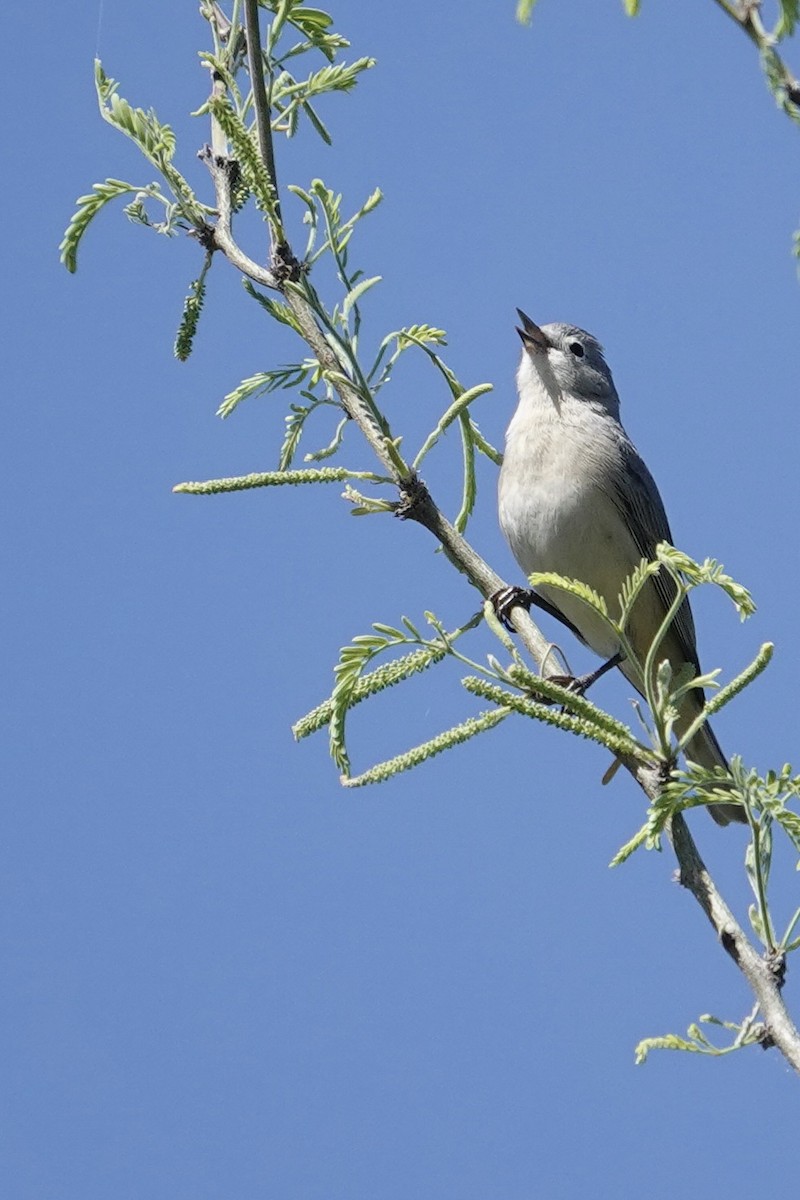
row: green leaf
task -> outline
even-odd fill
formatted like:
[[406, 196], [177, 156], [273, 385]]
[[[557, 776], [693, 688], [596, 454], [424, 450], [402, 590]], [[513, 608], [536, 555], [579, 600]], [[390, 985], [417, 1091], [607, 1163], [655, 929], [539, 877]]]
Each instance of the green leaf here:
[[446, 345], [446, 331], [423, 323], [412, 325], [388, 335], [386, 341], [397, 338], [398, 348], [404, 350], [414, 345], [426, 346], [430, 344]]
[[649, 823], [645, 823], [630, 840], [621, 847], [614, 856], [609, 864], [612, 868], [620, 865], [626, 861], [639, 847], [646, 843], [649, 835]]
[[503, 463], [503, 454], [485, 439], [474, 420], [470, 416], [470, 422], [473, 440], [477, 450], [492, 461], [498, 467]]
[[760, 55], [761, 65], [770, 91], [775, 99], [777, 106], [789, 116], [795, 123], [800, 124], [800, 107], [796, 99], [796, 84], [792, 86], [787, 70], [780, 58], [771, 46], [762, 46]]
[[518, 0], [516, 11], [516, 19], [521, 24], [529, 24], [531, 19], [533, 10], [536, 4], [537, 0]]
[[800, 15], [800, 0], [779, 0], [780, 16], [774, 31], [774, 37], [778, 41], [794, 34]]
[[285, 418], [286, 429], [284, 439], [279, 456], [279, 468], [282, 472], [290, 467], [296, 453], [302, 434], [306, 419], [318, 404], [312, 404], [308, 406], [302, 406], [295, 404], [291, 404], [289, 413]]
[[659, 572], [660, 564], [656, 562], [649, 562], [643, 558], [639, 564], [623, 583], [618, 599], [620, 606], [620, 625], [625, 626], [629, 620], [634, 605], [647, 581]]
[[192, 282], [185, 300], [182, 318], [176, 337], [174, 347], [174, 354], [181, 361], [186, 361], [191, 353], [199, 319], [205, 299], [206, 289], [205, 279], [212, 262], [212, 253], [207, 252], [203, 268], [198, 278]]
[[[364, 496], [349, 485], [347, 485], [342, 492], [342, 498], [356, 506], [349, 511], [351, 516], [360, 516], [391, 513], [396, 513], [396, 502]], [[389, 479], [384, 482], [394, 482]]]
[[310, 103], [307, 100], [302, 102], [302, 109], [314, 129], [326, 145], [332, 145], [332, 138], [327, 127], [322, 121]]
[[468, 521], [473, 512], [477, 497], [477, 484], [475, 470], [475, 446], [472, 436], [471, 425], [467, 413], [463, 412], [458, 416], [462, 434], [463, 480], [462, 501], [460, 509], [453, 521], [455, 529], [463, 535], [467, 527]]
[[258, 148], [249, 131], [226, 96], [212, 96], [209, 102], [209, 110], [230, 142], [235, 156], [247, 186], [252, 193], [257, 206], [271, 222], [275, 222], [277, 199], [273, 182], [259, 152]]
[[304, 455], [304, 461], [308, 462], [324, 460], [334, 455], [341, 445], [345, 429], [350, 419], [348, 416], [344, 416], [338, 423], [333, 437], [328, 445], [321, 449], [315, 452]]
[[519, 696], [477, 676], [468, 676], [461, 680], [463, 686], [474, 695], [491, 700], [496, 704], [515, 711], [523, 715], [566, 730], [579, 736], [595, 741], [616, 753], [637, 758], [643, 760], [644, 756], [633, 738], [626, 736], [620, 737], [615, 731], [585, 715], [578, 715], [553, 708], [538, 701]]
[[668, 543], [660, 543], [656, 548], [656, 559], [684, 576], [694, 586], [705, 584], [713, 584], [721, 588], [730, 598], [737, 610], [741, 619], [745, 620], [756, 611], [756, 606], [749, 591], [724, 572], [723, 566], [715, 560], [707, 558], [702, 563], [698, 563]]
[[493, 390], [491, 383], [483, 383], [462, 391], [441, 417], [433, 431], [429, 434], [415, 458], [413, 464], [413, 469], [418, 470], [425, 457], [436, 444], [441, 436], [450, 425], [463, 414], [469, 405], [480, 396]]
[[274, 45], [277, 41], [287, 20], [292, 10], [295, 6], [296, 0], [279, 0], [274, 10], [275, 16], [270, 29], [270, 43]]
[[800, 947], [800, 937], [792, 940], [792, 936], [797, 925], [800, 920], [800, 906], [795, 911], [781, 940], [779, 949], [782, 949], [784, 953], [789, 953]]
[[393, 758], [378, 764], [358, 776], [341, 778], [342, 784], [347, 787], [357, 787], [382, 782], [468, 740], [500, 723], [508, 714], [507, 710], [495, 708], [471, 718], [443, 732], [432, 739], [413, 748]]
[[342, 305], [342, 320], [345, 322], [352, 308], [356, 306], [361, 297], [371, 288], [376, 284], [381, 282], [382, 277], [377, 276], [371, 278], [362, 280], [347, 293]]
[[757, 905], [752, 902], [748, 908], [748, 915], [750, 922], [752, 928], [758, 938], [765, 946], [768, 944], [764, 923]]
[[239, 386], [226, 395], [216, 413], [225, 420], [239, 404], [245, 400], [274, 389], [277, 385], [274, 380], [275, 372], [260, 372], [240, 382]]
[[108, 179], [103, 183], [94, 183], [92, 192], [78, 198], [76, 211], [67, 228], [59, 248], [61, 261], [71, 274], [77, 270], [77, 254], [80, 242], [92, 220], [107, 203], [123, 195], [148, 190], [116, 179]]
[[[293, 105], [307, 101], [313, 97], [334, 91], [349, 91], [354, 87], [360, 74], [375, 65], [375, 60], [364, 57], [350, 64], [341, 63], [328, 65], [311, 74], [304, 80], [295, 80], [288, 71], [284, 71], [275, 82], [272, 93], [272, 103], [277, 105], [283, 100], [287, 100]], [[283, 111], [284, 118], [287, 110]]]
[[623, 0], [625, 10], [628, 16], [633, 17], [639, 14], [640, 6], [640, 0]]
[[534, 572], [528, 577], [532, 587], [546, 586], [556, 588], [584, 601], [599, 615], [607, 620], [613, 629], [613, 623], [609, 617], [606, 601], [599, 593], [581, 581], [569, 578], [550, 572]]
[[[345, 727], [348, 711], [359, 699], [405, 679], [454, 652], [451, 647], [457, 639], [480, 623], [480, 612], [451, 632], [447, 632], [433, 614], [425, 613], [426, 619], [438, 635], [433, 639], [427, 639], [407, 616], [400, 617], [404, 629], [377, 622], [372, 623], [373, 633], [355, 636], [351, 643], [341, 649], [338, 662], [334, 668], [335, 683], [330, 700], [314, 710], [313, 728], [329, 722], [329, 740], [331, 756], [346, 773], [350, 770], [345, 740]], [[379, 653], [405, 645], [420, 647], [410, 654], [393, 660], [367, 676], [362, 675], [366, 667]], [[307, 733], [314, 730], [303, 725]]]
[[[134, 224], [138, 224], [150, 229], [159, 234], [170, 237], [175, 236], [183, 224], [180, 219], [183, 214], [179, 204], [167, 200], [155, 185], [145, 191], [140, 190], [134, 197], [123, 209], [124, 216]], [[149, 197], [153, 197], [164, 205], [164, 221], [159, 221], [152, 220], [144, 201]]]
[[132, 139], [144, 155], [161, 173], [176, 199], [181, 213], [188, 223], [199, 231], [205, 228], [207, 209], [200, 205], [187, 181], [172, 163], [175, 147], [175, 136], [170, 126], [160, 123], [153, 109], [146, 111], [132, 106], [117, 94], [118, 83], [105, 74], [100, 59], [95, 59], [95, 83], [99, 108], [103, 119]]
[[638, 1043], [635, 1049], [635, 1065], [643, 1065], [647, 1058], [650, 1051], [656, 1049], [679, 1050], [689, 1052], [700, 1052], [701, 1048], [696, 1044], [673, 1034], [660, 1037], [653, 1037], [644, 1039]]
[[171, 161], [175, 150], [175, 136], [170, 126], [159, 122], [154, 110], [145, 111], [134, 107], [117, 94], [118, 82], [105, 75], [101, 62], [98, 58], [95, 62], [95, 81], [100, 111], [104, 119], [131, 138], [154, 164], [160, 167]]
[[243, 285], [247, 293], [267, 311], [272, 318], [296, 331], [294, 332], [301, 333], [293, 313], [287, 305], [275, 300], [261, 292], [247, 278], [243, 278]]
[[[424, 324], [420, 324], [392, 332], [384, 337], [379, 347], [377, 356], [367, 376], [371, 383], [375, 380], [373, 389], [375, 393], [389, 381], [394, 365], [404, 352], [414, 346], [425, 348], [429, 344], [446, 345], [446, 331]], [[396, 349], [387, 357], [388, 351], [393, 342]]]
[[332, 17], [322, 10], [295, 4], [292, 8], [289, 21], [305, 34], [309, 39], [316, 39], [332, 26]]
[[225, 396], [217, 411], [217, 415], [224, 419], [228, 417], [241, 402], [254, 396], [278, 390], [298, 387], [312, 372], [316, 371], [318, 364], [308, 360], [301, 364], [294, 364], [264, 372], [259, 372], [243, 381], [232, 391]]
[[[280, 20], [271, 24], [267, 39], [267, 55], [277, 64], [312, 50], [318, 50], [332, 63], [338, 51], [349, 46], [348, 40], [331, 29], [332, 19], [329, 14], [321, 10], [304, 6], [296, 0], [287, 4], [280, 0], [261, 0], [263, 6], [280, 15]], [[273, 55], [275, 46], [287, 26], [291, 27], [302, 35], [305, 40], [282, 51], [278, 56]]]
[[800, 851], [800, 816], [792, 811], [784, 807], [777, 807], [771, 810], [775, 820], [779, 824], [790, 840], [795, 850]]
[[343, 482], [349, 479], [368, 479], [374, 482], [379, 480], [370, 472], [351, 471], [345, 468], [328, 467], [323, 468], [254, 473], [245, 476], [224, 478], [200, 482], [185, 482], [174, 486], [172, 492], [177, 493], [202, 495], [232, 492], [270, 486], [314, 484]]
[[344, 772], [349, 772], [349, 758], [346, 746], [346, 718], [353, 701], [355, 690], [366, 666], [381, 650], [386, 648], [392, 643], [386, 637], [367, 635], [357, 635], [350, 644], [341, 648], [339, 660], [334, 668], [335, 683], [331, 697], [331, 707], [329, 721], [329, 751], [337, 766]]
[[698, 1053], [711, 1057], [721, 1057], [748, 1046], [762, 1043], [766, 1031], [763, 1025], [757, 1021], [758, 1006], [740, 1023], [724, 1021], [707, 1013], [699, 1018], [700, 1022], [728, 1030], [736, 1035], [731, 1044], [722, 1048], [714, 1045], [696, 1023], [691, 1024], [687, 1031], [687, 1039], [674, 1034], [644, 1039], [638, 1044], [635, 1051], [635, 1061], [638, 1066], [644, 1063], [650, 1050], [657, 1049], [676, 1050], [693, 1053]]
[[645, 754], [649, 752], [648, 748], [636, 740], [631, 729], [611, 714], [600, 708], [585, 696], [566, 688], [546, 676], [536, 675], [522, 664], [516, 663], [509, 667], [507, 672], [508, 678], [525, 691], [528, 696], [538, 699], [542, 697], [578, 716], [582, 716], [600, 729], [605, 729], [619, 741], [633, 743], [639, 751]]
[[[408, 654], [395, 659], [358, 679], [350, 693], [349, 704], [350, 709], [368, 697], [395, 685], [426, 669], [443, 659], [447, 652], [444, 645], [438, 647], [428, 646], [417, 649]], [[292, 726], [293, 735], [299, 740], [322, 728], [330, 722], [334, 703], [329, 698]], [[401, 631], [375, 623], [375, 628], [402, 641], [403, 636]]]
[[291, 20], [307, 33], [313, 32], [329, 28], [332, 23], [332, 17], [322, 10], [299, 5], [292, 11]]
[[313, 73], [306, 80], [297, 80], [288, 70], [283, 70], [275, 81], [271, 90], [271, 100], [276, 112], [272, 125], [273, 129], [291, 137], [297, 132], [299, 111], [305, 112], [316, 131], [327, 144], [332, 144], [330, 134], [310, 104], [311, 99], [336, 91], [347, 92], [354, 87], [360, 74], [375, 64], [375, 59], [363, 58], [351, 64], [331, 64]]

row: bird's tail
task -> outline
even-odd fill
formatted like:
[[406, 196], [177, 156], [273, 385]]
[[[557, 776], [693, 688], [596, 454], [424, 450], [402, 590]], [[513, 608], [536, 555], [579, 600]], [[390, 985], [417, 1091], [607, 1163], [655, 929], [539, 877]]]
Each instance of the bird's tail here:
[[[686, 747], [686, 757], [703, 767], [711, 769], [718, 766], [729, 769], [728, 762], [710, 725], [707, 721]], [[743, 805], [732, 803], [718, 802], [708, 806], [709, 813], [718, 824], [723, 826], [732, 822], [747, 823], [747, 818]]]

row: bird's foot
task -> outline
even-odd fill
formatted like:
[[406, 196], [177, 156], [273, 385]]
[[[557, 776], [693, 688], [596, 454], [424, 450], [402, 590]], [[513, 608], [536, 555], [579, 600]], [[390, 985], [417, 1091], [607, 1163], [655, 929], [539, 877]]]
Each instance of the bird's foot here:
[[583, 696], [593, 684], [610, 670], [619, 665], [623, 660], [624, 656], [621, 652], [617, 653], [595, 670], [580, 676], [562, 675], [549, 675], [548, 679], [560, 686], [579, 696]]
[[535, 593], [529, 589], [524, 589], [518, 586], [510, 585], [498, 590], [489, 597], [497, 617], [506, 630], [511, 632], [515, 631], [510, 615], [513, 607], [522, 607], [528, 612], [536, 599]]
[[578, 696], [583, 696], [588, 687], [594, 682], [593, 674], [587, 674], [579, 676], [575, 676], [566, 674], [562, 675], [557, 674], [549, 675], [549, 673], [546, 677], [548, 681], [553, 683]]

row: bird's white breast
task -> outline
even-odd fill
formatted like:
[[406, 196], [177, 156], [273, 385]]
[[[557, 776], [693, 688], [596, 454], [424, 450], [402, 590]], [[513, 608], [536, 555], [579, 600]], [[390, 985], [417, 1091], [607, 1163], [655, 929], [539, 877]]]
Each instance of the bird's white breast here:
[[[499, 482], [499, 521], [515, 556], [526, 575], [535, 572], [553, 572], [585, 582], [605, 597], [611, 612], [615, 611], [622, 581], [641, 558], [609, 491], [609, 465], [618, 462], [620, 433], [616, 422], [584, 401], [565, 395], [555, 398], [534, 380], [521, 387], [520, 403], [508, 430], [505, 455]], [[619, 647], [605, 624], [586, 605], [564, 593], [543, 587], [537, 589], [569, 618], [597, 654], [610, 657]]]

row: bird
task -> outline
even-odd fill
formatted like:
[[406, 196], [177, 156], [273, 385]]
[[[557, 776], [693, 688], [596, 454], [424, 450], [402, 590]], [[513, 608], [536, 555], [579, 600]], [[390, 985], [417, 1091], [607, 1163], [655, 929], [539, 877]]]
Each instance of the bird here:
[[[585, 583], [605, 599], [610, 613], [616, 611], [623, 582], [643, 560], [653, 561], [657, 544], [673, 541], [664, 505], [653, 477], [621, 424], [619, 397], [601, 345], [594, 336], [571, 324], [553, 323], [539, 326], [518, 308], [522, 354], [517, 376], [518, 404], [508, 428], [498, 487], [499, 524], [524, 575], [552, 572]], [[639, 666], [625, 659], [612, 630], [584, 600], [543, 584], [532, 593], [510, 588], [511, 603], [536, 603], [567, 624], [578, 637], [605, 661], [599, 669], [577, 681], [580, 691], [616, 665], [640, 694], [645, 695]], [[627, 630], [629, 641], [642, 662], [676, 594], [674, 581], [662, 570], [647, 581], [633, 608]], [[700, 675], [694, 620], [686, 598], [662, 643], [663, 654], [676, 674], [687, 664]], [[686, 747], [686, 757], [705, 768], [728, 767], [727, 760], [707, 720]], [[705, 701], [701, 688], [687, 690], [675, 726], [679, 734], [699, 715]], [[743, 806], [730, 802], [710, 804], [710, 814], [719, 825], [747, 821]]]

